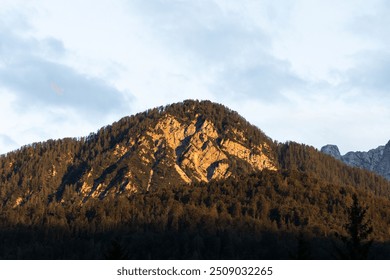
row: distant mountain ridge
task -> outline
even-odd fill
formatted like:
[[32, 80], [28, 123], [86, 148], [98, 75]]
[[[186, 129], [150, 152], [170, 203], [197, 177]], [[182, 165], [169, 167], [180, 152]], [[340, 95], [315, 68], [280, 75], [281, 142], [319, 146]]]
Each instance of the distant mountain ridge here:
[[337, 146], [329, 144], [321, 148], [321, 152], [332, 156], [337, 159], [342, 161], [350, 166], [361, 168], [374, 172], [390, 180], [390, 140], [386, 145], [377, 147], [366, 152], [359, 152], [361, 151], [353, 152], [349, 152], [344, 155], [341, 155]]

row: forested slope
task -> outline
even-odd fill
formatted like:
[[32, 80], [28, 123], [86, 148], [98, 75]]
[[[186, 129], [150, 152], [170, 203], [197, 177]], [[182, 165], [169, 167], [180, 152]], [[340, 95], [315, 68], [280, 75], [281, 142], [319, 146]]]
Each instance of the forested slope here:
[[[389, 244], [390, 226], [390, 182], [370, 172], [348, 166], [308, 146], [292, 142], [280, 143], [273, 141], [260, 130], [246, 121], [235, 112], [218, 103], [189, 101], [157, 108], [125, 118], [84, 138], [55, 140], [29, 145], [0, 157], [0, 257], [8, 259], [28, 258], [53, 259], [152, 258], [156, 259], [231, 258], [243, 259], [274, 258], [278, 259], [301, 258], [337, 258], [342, 257], [335, 248], [344, 247], [338, 236], [347, 236], [348, 213], [353, 195], [357, 194], [361, 203], [368, 208], [365, 218], [374, 227], [370, 238], [374, 241], [368, 258], [390, 258]], [[305, 255], [298, 244], [305, 244]]]

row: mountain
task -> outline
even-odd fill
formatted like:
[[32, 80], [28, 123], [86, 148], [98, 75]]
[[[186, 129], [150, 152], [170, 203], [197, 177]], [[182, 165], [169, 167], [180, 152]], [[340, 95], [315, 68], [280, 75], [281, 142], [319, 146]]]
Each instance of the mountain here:
[[[28, 145], [0, 157], [0, 259], [95, 259], [123, 257], [137, 259], [280, 259], [309, 257], [319, 259], [335, 257], [332, 244], [343, 246], [338, 236], [347, 236], [345, 226], [348, 222], [348, 210], [356, 194], [366, 208], [369, 221], [375, 229], [372, 234], [374, 245], [370, 258], [390, 258], [389, 232], [390, 216], [390, 182], [368, 171], [348, 166], [310, 146], [293, 142], [281, 143], [274, 141], [235, 112], [222, 105], [206, 101], [186, 101], [156, 108], [124, 118], [85, 137], [54, 140]], [[298, 242], [311, 250], [303, 255]], [[337, 148], [328, 149], [337, 154]]]
[[380, 146], [367, 152], [349, 152], [342, 156], [339, 151], [337, 145], [327, 145], [321, 148], [321, 152], [328, 154], [350, 166], [361, 168], [374, 172], [390, 180], [390, 141], [384, 146]]
[[[7, 202], [17, 204], [28, 199], [31, 193], [36, 193], [31, 184], [32, 174], [36, 174], [35, 181], [47, 191], [52, 191], [50, 198], [61, 199], [64, 191], [71, 185], [84, 200], [93, 197], [103, 198], [107, 196], [123, 194], [129, 195], [134, 192], [149, 190], [174, 183], [179, 184], [225, 179], [231, 176], [236, 176], [242, 172], [259, 171], [265, 169], [277, 170], [277, 160], [271, 149], [273, 142], [258, 129], [248, 123], [236, 113], [222, 106], [206, 102], [199, 103], [187, 101], [183, 103], [153, 109], [135, 116], [124, 118], [111, 126], [104, 127], [96, 133], [80, 139], [66, 139], [33, 144], [25, 147], [2, 158], [4, 178], [8, 178], [4, 183], [12, 181], [13, 177], [22, 174], [31, 174], [18, 180], [18, 185], [25, 192], [20, 196], [11, 196]], [[38, 175], [36, 170], [40, 170]]]

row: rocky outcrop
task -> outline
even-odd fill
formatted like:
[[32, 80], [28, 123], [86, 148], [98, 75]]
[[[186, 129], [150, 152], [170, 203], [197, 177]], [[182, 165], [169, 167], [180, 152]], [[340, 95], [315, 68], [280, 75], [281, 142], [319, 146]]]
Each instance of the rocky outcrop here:
[[332, 156], [337, 159], [341, 160], [341, 155], [339, 150], [337, 146], [338, 145], [330, 145], [330, 144], [321, 148], [321, 152]]
[[251, 164], [254, 169], [260, 170], [264, 169], [277, 170], [272, 160], [262, 153], [263, 145], [255, 147], [249, 149], [241, 144], [231, 140], [223, 141], [222, 148], [226, 152], [247, 162]]
[[[228, 139], [217, 141], [221, 136], [211, 121], [207, 120], [203, 120], [198, 116], [187, 125], [181, 122], [171, 115], [167, 115], [161, 119], [153, 129], [149, 130], [146, 134], [152, 138], [157, 145], [148, 148], [155, 151], [165, 142], [170, 149], [170, 153], [166, 156], [170, 157], [175, 164], [175, 169], [183, 180], [188, 183], [194, 181], [207, 181], [215, 179], [222, 179], [231, 175], [229, 163], [229, 158], [234, 157], [241, 159], [249, 163], [254, 169], [259, 170], [266, 168], [276, 170], [276, 166], [273, 160], [264, 155], [262, 151], [268, 147], [264, 146], [256, 146], [248, 148], [236, 141]], [[243, 137], [244, 133], [235, 129], [234, 133], [238, 138]]]
[[376, 172], [381, 175], [390, 180], [390, 140], [383, 149], [382, 156], [380, 160], [376, 166], [375, 167]]
[[[76, 201], [83, 203], [92, 198], [102, 199], [122, 195], [129, 196], [135, 193], [152, 191], [157, 189], [215, 180], [223, 180], [230, 177], [237, 178], [263, 169], [278, 170], [278, 160], [273, 141], [260, 130], [250, 124], [235, 112], [221, 105], [205, 101], [186, 101], [164, 107], [155, 108], [133, 116], [125, 117], [111, 125], [106, 126], [86, 137], [75, 139], [50, 140], [44, 143], [33, 144], [0, 159], [1, 174], [0, 183], [11, 185], [17, 182], [20, 187], [12, 196], [7, 195], [7, 201], [17, 208], [29, 200], [28, 192], [32, 190], [36, 192], [44, 191], [48, 201]], [[30, 170], [38, 171], [38, 175]]]
[[342, 156], [339, 151], [337, 145], [327, 145], [321, 148], [321, 152], [328, 154], [338, 159], [351, 166], [365, 169], [376, 173], [390, 180], [390, 141], [384, 146], [380, 146], [374, 149], [372, 149], [366, 152], [349, 152]]
[[[213, 122], [196, 115], [194, 119], [185, 121], [180, 120], [171, 115], [166, 114], [153, 126], [127, 140], [127, 144], [117, 144], [112, 151], [113, 162], [100, 173], [92, 169], [85, 171], [82, 180], [81, 193], [86, 197], [98, 197], [102, 198], [110, 194], [133, 193], [141, 189], [148, 191], [159, 186], [164, 180], [168, 180], [169, 184], [174, 183], [208, 182], [212, 180], [221, 180], [230, 177], [234, 172], [232, 163], [241, 160], [251, 167], [254, 171], [266, 169], [277, 170], [276, 161], [265, 153], [270, 149], [266, 143], [249, 146], [245, 143], [245, 133], [237, 128], [224, 135], [218, 132]], [[124, 165], [123, 170], [127, 170], [124, 175], [117, 171], [110, 171], [111, 167]], [[111, 181], [107, 180], [108, 177], [114, 177]], [[117, 185], [116, 180], [123, 183]], [[117, 172], [117, 176], [110, 174]], [[231, 137], [227, 138], [228, 133]]]

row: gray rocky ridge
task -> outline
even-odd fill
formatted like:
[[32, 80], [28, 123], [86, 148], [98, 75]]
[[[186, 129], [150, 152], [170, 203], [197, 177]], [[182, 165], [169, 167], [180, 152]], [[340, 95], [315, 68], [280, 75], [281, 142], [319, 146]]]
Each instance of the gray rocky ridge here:
[[330, 155], [337, 159], [341, 160], [341, 155], [339, 150], [337, 146], [338, 145], [331, 145], [329, 144], [321, 148], [321, 152], [325, 153], [326, 154]]
[[374, 149], [364, 152], [356, 151], [358, 152], [349, 152], [344, 155], [341, 155], [337, 146], [335, 145], [327, 145], [321, 148], [321, 152], [330, 155], [339, 160], [340, 160], [350, 166], [361, 168], [374, 172], [390, 180], [390, 141], [384, 146], [380, 146]]

